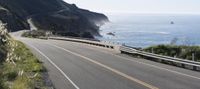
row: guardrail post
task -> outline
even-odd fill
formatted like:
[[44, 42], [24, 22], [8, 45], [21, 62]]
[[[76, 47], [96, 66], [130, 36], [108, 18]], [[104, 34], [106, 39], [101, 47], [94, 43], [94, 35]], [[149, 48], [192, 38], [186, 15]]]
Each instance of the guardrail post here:
[[185, 68], [185, 64], [181, 64], [181, 67], [184, 68]]
[[197, 71], [197, 67], [195, 66], [193, 66], [193, 70]]
[[151, 52], [154, 53], [154, 49], [152, 47]]
[[192, 53], [192, 60], [195, 61], [195, 55], [196, 54]]

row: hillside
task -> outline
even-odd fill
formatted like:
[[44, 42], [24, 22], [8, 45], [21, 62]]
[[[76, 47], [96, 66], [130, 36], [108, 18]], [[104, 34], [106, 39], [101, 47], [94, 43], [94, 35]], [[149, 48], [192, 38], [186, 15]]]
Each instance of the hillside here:
[[93, 35], [99, 35], [99, 26], [103, 25], [104, 23], [108, 21], [108, 19], [105, 15], [98, 13], [78, 8], [75, 4], [69, 4], [61, 0], [0, 0], [0, 18], [4, 23], [8, 23], [8, 27], [9, 31], [16, 31], [24, 29], [30, 29], [32, 23], [39, 30], [49, 30], [53, 32], [54, 34], [58, 34], [67, 35], [67, 33], [71, 33], [71, 32], [81, 35], [79, 34], [84, 34], [85, 32], [89, 32]]

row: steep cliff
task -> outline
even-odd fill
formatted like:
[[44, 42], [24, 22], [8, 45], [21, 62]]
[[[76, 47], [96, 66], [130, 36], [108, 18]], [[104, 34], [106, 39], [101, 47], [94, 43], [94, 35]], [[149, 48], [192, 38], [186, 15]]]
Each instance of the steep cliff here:
[[61, 0], [0, 0], [0, 18], [4, 23], [8, 23], [8, 27], [10, 31], [15, 31], [25, 29], [30, 29], [30, 23], [35, 25], [34, 26], [39, 30], [49, 30], [56, 34], [65, 34], [73, 32], [73, 33], [80, 34], [84, 34], [85, 32], [89, 32], [94, 35], [99, 35], [98, 31], [100, 26], [104, 24], [104, 23], [108, 21], [108, 19], [105, 15], [98, 13], [78, 8], [75, 4], [69, 4]]

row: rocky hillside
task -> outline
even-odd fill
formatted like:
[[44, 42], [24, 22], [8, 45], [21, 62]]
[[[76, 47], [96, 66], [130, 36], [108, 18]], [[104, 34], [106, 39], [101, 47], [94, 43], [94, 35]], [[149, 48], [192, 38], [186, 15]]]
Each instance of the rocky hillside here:
[[0, 0], [0, 18], [4, 23], [8, 23], [8, 27], [9, 31], [15, 31], [25, 29], [30, 29], [33, 24], [35, 28], [36, 26], [38, 30], [49, 30], [53, 32], [55, 34], [61, 34], [65, 35], [68, 33], [73, 33], [71, 32], [81, 35], [79, 34], [84, 34], [85, 32], [89, 32], [94, 35], [99, 35], [99, 26], [103, 25], [104, 23], [108, 21], [108, 19], [105, 15], [78, 8], [75, 4], [69, 4], [61, 0]]

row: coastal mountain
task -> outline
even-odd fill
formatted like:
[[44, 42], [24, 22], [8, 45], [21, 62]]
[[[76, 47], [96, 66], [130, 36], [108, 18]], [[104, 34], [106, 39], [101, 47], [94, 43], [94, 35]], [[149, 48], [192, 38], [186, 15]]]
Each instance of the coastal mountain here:
[[79, 35], [86, 33], [90, 33], [93, 35], [99, 35], [99, 27], [105, 23], [105, 22], [109, 21], [107, 17], [103, 14], [92, 12], [91, 11], [78, 8], [75, 4], [69, 4], [65, 2], [62, 0], [0, 0], [0, 20], [1, 20], [5, 23], [7, 23], [8, 29], [10, 31], [16, 31], [26, 29], [32, 29], [52, 31], [55, 34], [68, 35], [69, 33], [73, 33]]

